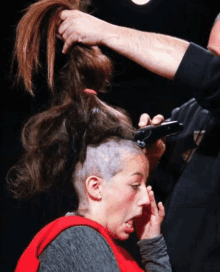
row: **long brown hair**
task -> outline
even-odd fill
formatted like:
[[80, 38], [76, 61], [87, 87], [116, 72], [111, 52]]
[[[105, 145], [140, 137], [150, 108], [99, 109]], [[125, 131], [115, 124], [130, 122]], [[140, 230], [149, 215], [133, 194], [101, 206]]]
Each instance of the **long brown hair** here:
[[24, 154], [18, 163], [8, 172], [8, 181], [15, 197], [20, 198], [30, 196], [37, 192], [45, 191], [55, 184], [61, 188], [65, 188], [66, 184], [70, 184], [75, 165], [79, 160], [83, 163], [85, 159], [87, 146], [93, 144], [99, 144], [108, 137], [114, 136], [126, 139], [133, 139], [134, 131], [130, 119], [123, 110], [111, 107], [101, 100], [95, 95], [83, 92], [87, 88], [94, 89], [97, 93], [105, 92], [112, 74], [112, 64], [108, 57], [103, 54], [98, 47], [92, 47], [74, 43], [65, 59], [65, 64], [55, 70], [56, 64], [57, 50], [56, 45], [60, 38], [57, 34], [57, 28], [60, 23], [59, 12], [64, 9], [79, 9], [84, 11], [88, 4], [87, 0], [40, 0], [30, 6], [18, 24], [14, 57], [18, 64], [18, 70], [17, 77], [19, 82], [23, 82], [26, 89], [30, 94], [34, 95], [33, 82], [33, 76], [38, 72], [42, 65], [40, 54], [42, 41], [46, 38], [47, 59], [46, 60], [48, 89], [51, 95], [51, 103], [49, 108], [31, 117], [25, 125], [22, 132], [22, 142], [24, 149]]

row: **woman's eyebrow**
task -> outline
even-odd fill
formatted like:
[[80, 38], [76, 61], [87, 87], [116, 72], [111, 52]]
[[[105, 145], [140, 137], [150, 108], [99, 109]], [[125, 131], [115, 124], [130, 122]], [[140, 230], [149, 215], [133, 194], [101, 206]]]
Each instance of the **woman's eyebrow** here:
[[132, 174], [131, 175], [131, 176], [136, 175], [142, 176], [143, 178], [143, 173], [136, 171], [138, 172], [136, 172]]

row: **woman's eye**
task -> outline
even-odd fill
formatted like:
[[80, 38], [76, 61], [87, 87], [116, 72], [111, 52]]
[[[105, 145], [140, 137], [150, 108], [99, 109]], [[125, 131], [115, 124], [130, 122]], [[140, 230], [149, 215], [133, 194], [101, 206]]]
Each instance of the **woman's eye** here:
[[140, 185], [141, 184], [133, 184], [131, 185], [134, 190], [137, 190]]

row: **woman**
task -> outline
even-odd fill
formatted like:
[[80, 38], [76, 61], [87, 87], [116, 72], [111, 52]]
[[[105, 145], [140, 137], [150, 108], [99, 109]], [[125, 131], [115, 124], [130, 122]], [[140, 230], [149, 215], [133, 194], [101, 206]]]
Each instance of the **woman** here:
[[[70, 185], [74, 187], [78, 198], [78, 208], [74, 213], [70, 213], [54, 221], [41, 230], [35, 237], [19, 260], [16, 271], [144, 271], [171, 271], [164, 241], [160, 231], [160, 226], [165, 213], [162, 203], [156, 205], [151, 187], [145, 187], [149, 171], [149, 163], [143, 151], [133, 142], [134, 132], [130, 119], [120, 110], [110, 107], [97, 97], [97, 93], [103, 92], [108, 84], [111, 73], [111, 61], [96, 47], [83, 46], [77, 44], [71, 47], [61, 67], [57, 67], [55, 60], [60, 60], [59, 55], [55, 54], [59, 37], [56, 32], [60, 23], [59, 14], [62, 9], [79, 9], [84, 10], [87, 5], [87, 1], [47, 0], [41, 0], [30, 6], [18, 25], [15, 49], [15, 55], [18, 65], [18, 80], [23, 82], [27, 90], [34, 96], [33, 85], [34, 77], [38, 72], [42, 64], [41, 47], [45, 38], [47, 51], [47, 81], [51, 96], [49, 108], [31, 117], [24, 127], [22, 134], [22, 141], [25, 152], [19, 163], [9, 171], [8, 180], [15, 197], [26, 197], [49, 189], [55, 186], [63, 190], [69, 190]], [[119, 245], [118, 241], [126, 240], [135, 228], [140, 239], [138, 243], [143, 260], [143, 269], [139, 267], [133, 258]]]

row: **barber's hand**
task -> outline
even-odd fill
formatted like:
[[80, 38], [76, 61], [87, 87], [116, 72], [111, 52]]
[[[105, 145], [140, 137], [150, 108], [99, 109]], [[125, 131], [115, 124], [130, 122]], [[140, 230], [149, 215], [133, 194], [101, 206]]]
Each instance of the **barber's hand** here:
[[137, 234], [139, 239], [150, 239], [159, 236], [161, 233], [161, 225], [163, 220], [165, 216], [165, 210], [163, 205], [160, 201], [157, 206], [155, 199], [153, 191], [151, 186], [148, 186], [147, 189], [150, 201], [149, 205], [144, 206], [143, 211], [143, 213], [141, 217], [136, 219], [135, 224]]
[[[143, 150], [147, 157], [149, 161], [150, 165], [150, 170], [151, 170], [155, 169], [160, 159], [164, 153], [166, 149], [165, 142], [165, 138], [157, 140], [155, 143], [154, 143], [146, 145], [146, 146]], [[147, 114], [145, 113], [140, 116], [140, 117], [138, 126], [141, 128], [151, 125], [152, 125], [156, 126], [161, 124], [164, 120], [164, 118], [163, 116], [159, 114], [157, 115], [151, 120], [150, 116]]]
[[109, 28], [114, 27], [114, 26], [106, 22], [94, 17], [90, 15], [77, 10], [65, 10], [60, 13], [60, 17], [63, 21], [60, 26], [58, 30], [59, 33], [62, 37], [65, 43], [63, 49], [62, 53], [66, 53], [72, 44], [77, 42], [92, 46], [94, 45], [98, 45], [102, 44], [102, 40], [107, 33]]

